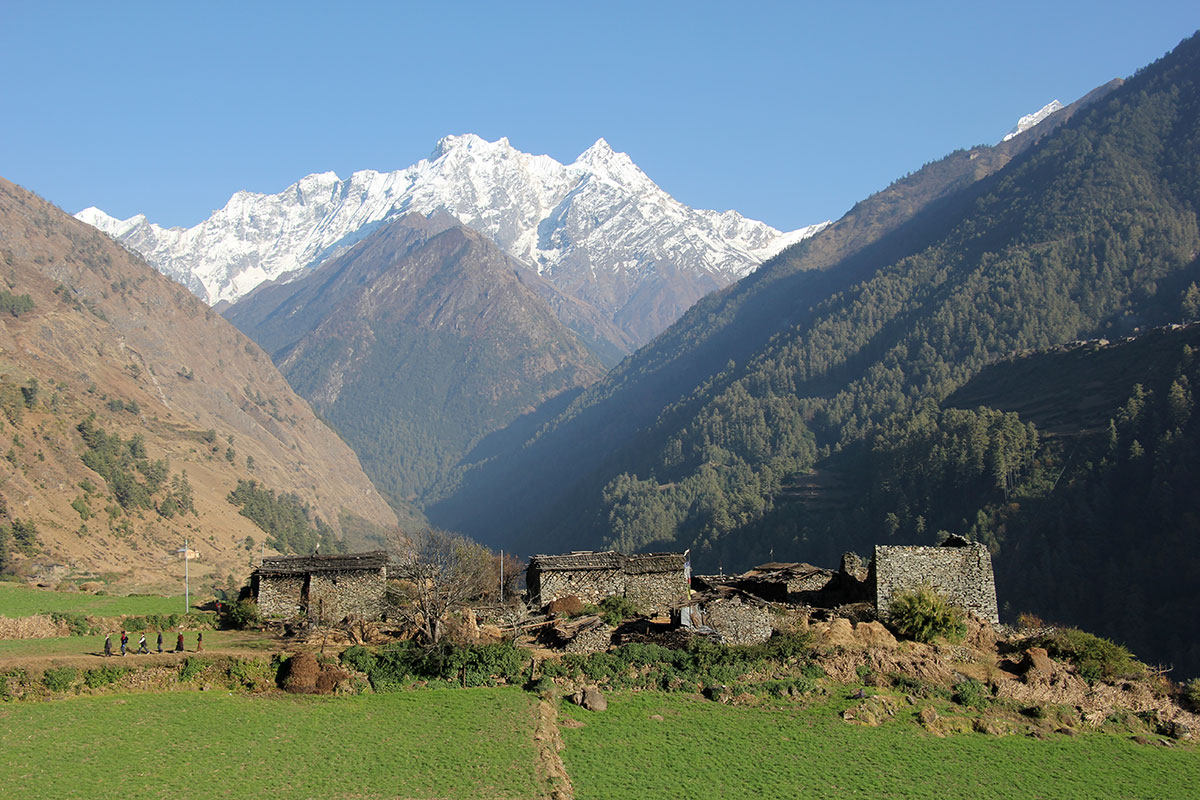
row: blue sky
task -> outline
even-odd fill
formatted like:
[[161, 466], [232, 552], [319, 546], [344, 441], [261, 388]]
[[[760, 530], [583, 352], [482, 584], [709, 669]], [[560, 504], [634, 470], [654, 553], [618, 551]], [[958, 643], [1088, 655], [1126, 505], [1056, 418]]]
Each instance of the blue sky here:
[[519, 149], [569, 161], [602, 135], [681, 201], [696, 207], [736, 210], [786, 230], [840, 215], [857, 200], [954, 149], [997, 140], [1022, 116], [1057, 98], [1067, 103], [1111, 78], [1127, 76], [1200, 28], [1200, 4], [1190, 2], [804, 3], [611, 2], [495, 3], [24, 3], [0, 0], [0, 109], [0, 174], [73, 212], [92, 204], [122, 218], [139, 212], [164, 225], [195, 225], [240, 189], [274, 193], [312, 171], [397, 170], [425, 157], [444, 134], [473, 132], [491, 140], [505, 135]]

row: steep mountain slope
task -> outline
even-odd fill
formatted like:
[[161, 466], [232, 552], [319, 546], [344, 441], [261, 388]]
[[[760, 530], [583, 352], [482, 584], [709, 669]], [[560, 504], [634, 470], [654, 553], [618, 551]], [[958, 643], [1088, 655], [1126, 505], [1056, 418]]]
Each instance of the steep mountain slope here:
[[[499, 541], [527, 534], [534, 538], [570, 528], [575, 536], [597, 541], [607, 529], [607, 512], [596, 508], [603, 486], [620, 473], [647, 470], [639, 452], [661, 445], [671, 425], [685, 425], [701, 398], [736, 374], [730, 365], [744, 364], [782, 338], [799, 336], [816, 321], [817, 304], [873, 274], [876, 270], [927, 249], [972, 210], [971, 188], [1009, 164], [1122, 84], [1114, 79], [1020, 135], [998, 145], [956, 152], [919, 170], [860, 203], [838, 221], [781, 254], [733, 286], [703, 298], [678, 321], [630, 359], [626, 359], [564, 411], [543, 414], [541, 430], [503, 456], [476, 463], [458, 488], [430, 511], [440, 523]], [[477, 512], [501, 501], [511, 509], [510, 526]], [[581, 526], [575, 513], [581, 508], [589, 510]]]
[[159, 269], [211, 303], [237, 300], [265, 280], [277, 279], [317, 265], [398, 214], [446, 212], [485, 235], [542, 276], [566, 296], [593, 306], [622, 333], [606, 345], [627, 353], [671, 323], [698, 298], [752, 271], [766, 258], [821, 227], [812, 226], [785, 234], [731, 211], [721, 213], [688, 208], [661, 190], [623, 153], [615, 153], [602, 138], [570, 165], [515, 150], [505, 138], [491, 144], [473, 135], [443, 137], [429, 159], [394, 173], [362, 171], [343, 181], [331, 173], [310, 175], [275, 196], [240, 192], [209, 219], [190, 229], [162, 229], [141, 215], [119, 221], [92, 207], [76, 215], [143, 255]]
[[556, 317], [541, 293], [555, 291], [485, 237], [442, 214], [429, 219], [411, 213], [385, 224], [347, 251], [289, 283], [264, 285], [227, 311], [228, 318], [270, 352], [295, 389], [344, 434], [381, 490], [394, 499], [417, 497], [440, 481], [482, 438], [549, 399], [599, 379], [604, 367]]
[[[967, 384], [948, 402], [981, 401], [996, 408], [1017, 412], [1050, 434], [1039, 449], [1028, 473], [1013, 486], [1007, 503], [994, 494], [977, 496], [982, 535], [993, 538], [1001, 557], [996, 560], [997, 588], [1010, 598], [1014, 611], [1033, 610], [1050, 620], [1068, 620], [1124, 642], [1149, 662], [1174, 667], [1173, 679], [1200, 676], [1200, 624], [1190, 604], [1195, 585], [1200, 584], [1200, 559], [1195, 550], [1200, 517], [1200, 414], [1194, 398], [1200, 378], [1200, 323], [1181, 328], [1158, 330], [1129, 341], [1094, 343], [1059, 351], [1031, 354], [995, 366]], [[1007, 381], [1019, 373], [1021, 384]]]
[[178, 585], [177, 554], [186, 534], [201, 558], [192, 565], [194, 580], [241, 581], [269, 537], [226, 499], [241, 479], [281, 493], [294, 493], [331, 527], [358, 532], [396, 525], [396, 516], [372, 487], [349, 448], [312, 414], [258, 347], [193, 296], [106, 237], [21, 188], [0, 179], [0, 268], [8, 296], [17, 298], [0, 320], [0, 432], [12, 448], [0, 465], [0, 490], [9, 520], [34, 523], [41, 543], [30, 563], [55, 564], [59, 573], [91, 571], [143, 586]]

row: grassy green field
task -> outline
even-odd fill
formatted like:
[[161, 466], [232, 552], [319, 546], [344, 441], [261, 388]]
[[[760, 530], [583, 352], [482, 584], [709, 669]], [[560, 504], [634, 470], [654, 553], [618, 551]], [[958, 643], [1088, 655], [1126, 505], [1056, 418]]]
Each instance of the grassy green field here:
[[97, 616], [168, 614], [182, 613], [186, 610], [184, 596], [167, 597], [143, 595], [128, 596], [98, 595], [83, 593], [56, 592], [16, 583], [0, 582], [0, 616], [15, 618], [50, 612], [74, 612]]
[[723, 705], [689, 696], [648, 693], [616, 695], [604, 713], [590, 713], [572, 706], [563, 706], [564, 761], [578, 799], [627, 797], [652, 798], [877, 798], [1131, 798], [1200, 797], [1200, 752], [1141, 745], [1115, 734], [1083, 734], [1040, 741], [1021, 736], [995, 737], [971, 733], [940, 739], [924, 732], [912, 721], [913, 707], [905, 707], [879, 729], [847, 724], [836, 713], [851, 702], [837, 700], [801, 707], [756, 708]]
[[0, 705], [0, 784], [9, 796], [25, 798], [276, 798], [534, 798], [544, 796], [534, 770], [535, 697], [516, 689], [433, 689], [403, 693], [329, 698], [274, 695], [257, 697], [211, 692], [122, 695]]
[[[84, 655], [103, 653], [104, 635], [90, 636], [77, 636], [36, 639], [0, 640], [0, 658], [11, 657], [22, 657]], [[209, 650], [228, 648], [266, 650], [275, 649], [275, 641], [257, 631], [235, 631], [213, 630], [204, 632], [205, 647]], [[196, 643], [196, 632], [189, 631], [184, 633], [186, 651], [194, 654]], [[164, 649], [173, 649], [176, 640], [175, 633], [168, 631], [164, 635]], [[146, 632], [148, 647], [154, 652], [157, 632]], [[136, 649], [140, 632], [130, 632], [130, 650]], [[119, 653], [119, 629], [113, 632], [113, 651]]]

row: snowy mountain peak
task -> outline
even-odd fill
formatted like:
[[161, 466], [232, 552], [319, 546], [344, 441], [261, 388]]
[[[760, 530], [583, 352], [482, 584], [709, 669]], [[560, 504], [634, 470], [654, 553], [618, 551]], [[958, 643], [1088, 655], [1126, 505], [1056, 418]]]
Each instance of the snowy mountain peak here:
[[119, 238], [132, 229], [146, 222], [146, 217], [140, 213], [126, 220], [120, 220], [109, 215], [103, 211], [93, 206], [85, 209], [77, 214], [76, 218], [100, 230], [113, 238]]
[[[275, 195], [239, 191], [206, 221], [188, 229], [163, 229], [139, 215], [121, 222], [92, 207], [76, 215], [142, 254], [153, 265], [211, 303], [235, 301], [260, 283], [309, 269], [356, 242], [393, 217], [414, 211], [426, 216], [443, 211], [486, 236], [573, 297], [592, 304], [635, 329], [629, 342], [639, 345], [674, 319], [658, 318], [649, 323], [625, 305], [648, 302], [648, 293], [662, 291], [665, 298], [659, 316], [682, 311], [701, 295], [744, 276], [781, 248], [820, 229], [817, 225], [786, 233], [733, 212], [692, 210], [663, 191], [628, 157], [600, 138], [571, 164], [518, 151], [504, 137], [492, 142], [470, 133], [440, 138], [429, 158], [396, 172], [360, 171], [343, 180], [332, 172], [310, 174]], [[686, 274], [689, 287], [659, 285], [669, 274], [676, 283]]]
[[509, 141], [505, 136], [493, 143], [489, 142], [475, 134], [468, 133], [459, 135], [448, 135], [441, 138], [437, 143], [428, 160], [435, 161], [451, 153], [460, 151], [465, 152], [482, 150], [487, 151], [497, 151], [512, 150]]
[[1007, 141], [1033, 127], [1040, 123], [1052, 114], [1065, 107], [1059, 100], [1055, 99], [1034, 113], [1023, 116], [1019, 119], [1017, 125], [1013, 128], [1003, 137], [1002, 141]]

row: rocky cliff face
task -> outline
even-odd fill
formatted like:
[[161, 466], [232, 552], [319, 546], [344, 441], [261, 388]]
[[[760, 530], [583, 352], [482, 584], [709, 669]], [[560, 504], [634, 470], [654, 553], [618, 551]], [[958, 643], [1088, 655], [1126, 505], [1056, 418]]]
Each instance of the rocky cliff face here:
[[[250, 561], [261, 553], [265, 534], [232, 506], [226, 497], [241, 478], [299, 497], [333, 527], [378, 528], [396, 525], [396, 516], [370, 484], [353, 453], [292, 390], [259, 347], [197, 299], [103, 235], [19, 187], [0, 179], [0, 271], [11, 295], [29, 295], [32, 309], [0, 319], [0, 394], [13, 401], [17, 387], [35, 388], [27, 402], [7, 402], [0, 432], [12, 445], [11, 457], [0, 461], [0, 490], [9, 518], [34, 521], [43, 546], [31, 560], [71, 571], [109, 572], [132, 584], [158, 586], [171, 575], [173, 554], [187, 536], [202, 558], [192, 566], [202, 579], [243, 581]], [[96, 427], [127, 441], [137, 436], [149, 461], [164, 461], [169, 483], [185, 477], [194, 495], [195, 513], [157, 514], [162, 498], [156, 495], [150, 508], [125, 509], [115, 498], [119, 490], [80, 460], [87, 448], [76, 426], [90, 417]]]
[[620, 330], [612, 344], [625, 353], [647, 341], [705, 293], [733, 282], [785, 247], [820, 230], [820, 224], [785, 233], [731, 211], [692, 210], [665, 193], [623, 153], [614, 152], [602, 138], [570, 164], [517, 151], [505, 138], [491, 143], [473, 135], [444, 137], [428, 158], [397, 172], [360, 171], [343, 180], [333, 173], [313, 174], [273, 196], [238, 191], [224, 208], [193, 228], [160, 228], [141, 215], [119, 221], [92, 207], [76, 215], [144, 256], [154, 266], [212, 304], [236, 301], [261, 283], [310, 269], [363, 238], [387, 220], [410, 211], [428, 216], [442, 210], [481, 233], [543, 277], [564, 296], [591, 305]]

